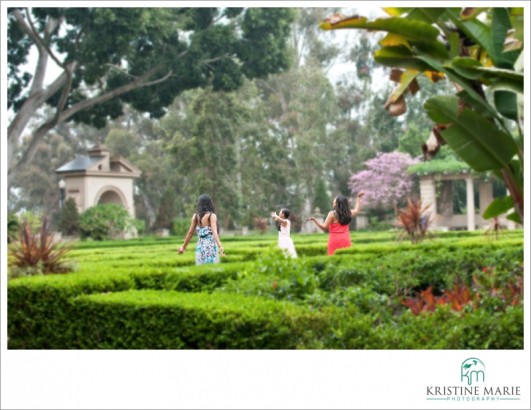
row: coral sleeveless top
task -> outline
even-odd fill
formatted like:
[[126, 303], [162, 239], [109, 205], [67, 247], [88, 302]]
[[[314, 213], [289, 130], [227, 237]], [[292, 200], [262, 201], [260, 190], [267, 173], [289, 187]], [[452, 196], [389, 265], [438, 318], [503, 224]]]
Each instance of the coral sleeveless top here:
[[346, 248], [351, 246], [351, 241], [349, 229], [349, 225], [342, 225], [339, 223], [332, 223], [329, 227], [328, 251], [328, 255], [333, 255], [337, 249]]

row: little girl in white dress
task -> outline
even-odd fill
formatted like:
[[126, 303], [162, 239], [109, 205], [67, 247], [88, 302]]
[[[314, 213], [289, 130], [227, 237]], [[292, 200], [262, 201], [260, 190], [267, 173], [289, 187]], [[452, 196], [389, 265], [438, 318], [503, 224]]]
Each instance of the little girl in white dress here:
[[290, 223], [289, 219], [290, 211], [284, 207], [280, 211], [278, 216], [274, 211], [271, 215], [273, 219], [279, 223], [278, 228], [279, 232], [278, 241], [278, 246], [283, 250], [285, 254], [296, 259], [297, 255], [291, 236], [290, 238]]

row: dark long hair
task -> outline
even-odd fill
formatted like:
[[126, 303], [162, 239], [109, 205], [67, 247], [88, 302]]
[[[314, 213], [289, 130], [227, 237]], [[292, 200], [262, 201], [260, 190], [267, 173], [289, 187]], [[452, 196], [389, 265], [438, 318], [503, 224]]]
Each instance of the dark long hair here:
[[215, 213], [215, 208], [211, 198], [207, 195], [204, 194], [199, 196], [196, 214], [196, 219], [198, 224], [200, 224], [202, 219], [205, 214], [210, 213]]
[[341, 195], [337, 195], [335, 199], [336, 203], [334, 210], [335, 215], [341, 225], [347, 225], [352, 221], [352, 216], [348, 200], [345, 196]]
[[[285, 218], [285, 219], [289, 219], [290, 213], [289, 209], [285, 208], [281, 209], [280, 213], [283, 213]], [[281, 223], [279, 222], [277, 222], [277, 227], [279, 232], [281, 228]]]

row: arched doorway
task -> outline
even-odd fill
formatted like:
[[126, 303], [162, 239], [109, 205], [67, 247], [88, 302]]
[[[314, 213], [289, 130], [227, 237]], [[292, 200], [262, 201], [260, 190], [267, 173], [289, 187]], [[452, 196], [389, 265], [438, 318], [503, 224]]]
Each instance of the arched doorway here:
[[95, 198], [94, 205], [107, 204], [114, 204], [119, 205], [123, 207], [127, 210], [129, 209], [127, 202], [123, 193], [117, 187], [111, 186], [106, 186], [99, 191]]
[[116, 192], [112, 191], [105, 191], [100, 197], [98, 201], [98, 204], [115, 204], [124, 206], [120, 197]]

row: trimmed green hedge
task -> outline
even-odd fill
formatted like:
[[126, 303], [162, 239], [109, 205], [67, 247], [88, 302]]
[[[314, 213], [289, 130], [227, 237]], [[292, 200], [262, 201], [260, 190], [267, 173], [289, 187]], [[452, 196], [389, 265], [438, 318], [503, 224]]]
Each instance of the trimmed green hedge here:
[[218, 265], [208, 265], [180, 270], [170, 270], [147, 268], [139, 269], [130, 272], [126, 269], [118, 269], [111, 272], [97, 272], [78, 274], [25, 277], [9, 281], [8, 290], [8, 320], [9, 348], [66, 348], [60, 338], [61, 329], [76, 318], [72, 312], [72, 299], [77, 295], [116, 292], [133, 289], [156, 289], [190, 291], [198, 292], [211, 290], [222, 285], [230, 278], [235, 278], [245, 265], [235, 263], [225, 270]]
[[72, 312], [72, 297], [83, 294], [111, 292], [117, 292], [130, 289], [134, 286], [134, 281], [127, 274], [119, 273], [111, 275], [101, 273], [88, 275], [53, 275], [29, 277], [25, 277], [9, 281], [8, 290], [8, 348], [19, 349], [64, 349], [69, 348], [64, 342], [64, 338], [69, 336], [70, 323], [77, 321]]
[[[523, 232], [508, 234], [496, 241], [466, 232], [414, 245], [407, 242], [393, 243], [391, 234], [353, 235], [353, 248], [338, 251], [333, 257], [326, 256], [326, 234], [303, 239], [296, 247], [301, 258], [283, 261], [272, 251], [277, 243], [263, 238], [243, 244], [241, 240], [227, 241], [227, 254], [221, 264], [194, 266], [193, 251], [177, 257], [174, 245], [168, 240], [137, 241], [136, 245], [121, 249], [106, 243], [101, 247], [76, 248], [72, 258], [80, 264], [79, 273], [18, 278], [8, 281], [8, 348], [13, 349], [131, 348], [314, 348], [426, 349], [437, 348], [523, 348], [523, 310], [521, 305], [499, 311], [486, 306], [462, 316], [443, 308], [432, 314], [415, 316], [399, 302], [399, 297], [431, 286], [438, 292], [452, 286], [457, 278], [470, 285], [472, 275], [486, 268], [502, 284], [523, 274]], [[371, 238], [379, 238], [378, 243], [371, 243]]]
[[81, 296], [74, 300], [74, 311], [77, 319], [70, 323], [69, 340], [65, 340], [67, 346], [76, 348], [143, 349], [291, 349], [308, 347], [321, 338], [326, 321], [325, 315], [292, 304], [265, 300], [257, 297], [246, 297], [239, 295], [173, 292], [144, 290], [99, 295]]
[[457, 313], [446, 307], [440, 307], [434, 312], [425, 312], [417, 316], [407, 312], [390, 320], [382, 322], [381, 318], [371, 314], [357, 314], [352, 309], [347, 313], [343, 312], [341, 317], [334, 318], [335, 323], [331, 325], [331, 331], [323, 342], [327, 346], [334, 349], [461, 349], [523, 349], [523, 306], [508, 307], [505, 311], [494, 313], [481, 310]]

